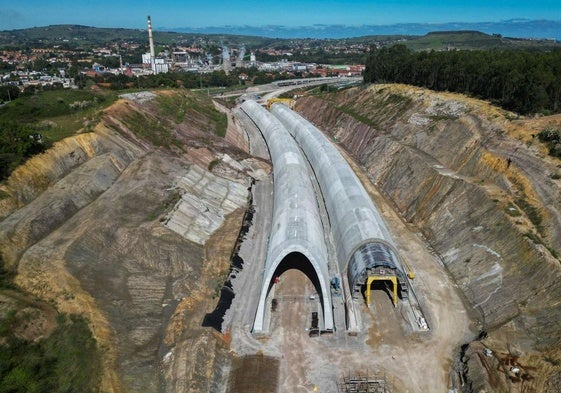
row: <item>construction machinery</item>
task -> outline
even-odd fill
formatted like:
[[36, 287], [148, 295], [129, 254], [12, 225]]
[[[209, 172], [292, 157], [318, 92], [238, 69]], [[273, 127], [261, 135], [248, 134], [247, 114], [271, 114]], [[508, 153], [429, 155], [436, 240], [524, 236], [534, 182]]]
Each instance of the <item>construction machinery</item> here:
[[268, 100], [267, 101], [267, 109], [269, 109], [270, 111], [271, 106], [275, 103], [282, 103], [289, 107], [291, 109], [293, 109], [295, 102], [295, 100], [290, 98], [280, 98], [276, 97]]

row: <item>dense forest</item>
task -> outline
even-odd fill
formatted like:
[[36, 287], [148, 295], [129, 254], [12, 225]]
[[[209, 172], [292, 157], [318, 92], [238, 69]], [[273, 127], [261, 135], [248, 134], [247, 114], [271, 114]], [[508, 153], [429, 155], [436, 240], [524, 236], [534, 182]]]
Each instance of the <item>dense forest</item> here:
[[521, 114], [540, 113], [546, 114], [560, 111], [561, 89], [561, 49], [547, 52], [514, 50], [474, 51], [414, 52], [401, 45], [396, 45], [390, 48], [373, 49], [367, 61], [364, 77], [365, 82], [377, 83], [390, 82], [410, 84], [440, 91], [448, 91], [468, 94], [480, 98], [489, 100], [507, 109]]

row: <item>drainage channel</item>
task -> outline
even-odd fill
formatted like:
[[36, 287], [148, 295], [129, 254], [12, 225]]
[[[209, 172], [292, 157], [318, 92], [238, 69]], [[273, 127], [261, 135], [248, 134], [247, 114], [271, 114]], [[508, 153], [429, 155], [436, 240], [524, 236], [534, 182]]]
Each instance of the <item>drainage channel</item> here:
[[[252, 224], [254, 212], [253, 199], [252, 193], [250, 189], [250, 196], [249, 207], [244, 216], [242, 227], [240, 230], [232, 256], [230, 263], [230, 270], [228, 276], [221, 289], [220, 293], [220, 297], [214, 311], [206, 314], [201, 325], [204, 327], [211, 327], [221, 333], [222, 333], [222, 325], [224, 321], [224, 316], [226, 312], [230, 307], [235, 295], [232, 286], [231, 280], [235, 278], [238, 273], [243, 269], [244, 260], [238, 255], [240, 246], [244, 239]], [[252, 181], [251, 189], [253, 186], [255, 181]]]

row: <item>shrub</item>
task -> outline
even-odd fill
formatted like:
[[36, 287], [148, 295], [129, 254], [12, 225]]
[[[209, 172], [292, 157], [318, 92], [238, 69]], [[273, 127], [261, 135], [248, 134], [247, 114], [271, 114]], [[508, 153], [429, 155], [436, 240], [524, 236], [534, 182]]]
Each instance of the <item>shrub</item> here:
[[85, 319], [80, 316], [62, 314], [57, 317], [58, 326], [49, 337], [35, 343], [25, 341], [10, 335], [0, 347], [0, 393], [9, 392], [75, 392], [94, 393], [99, 391], [99, 383], [101, 375], [101, 357], [96, 342], [91, 333]]
[[538, 135], [539, 140], [547, 144], [549, 151], [549, 155], [556, 157], [561, 157], [561, 130], [553, 127], [548, 127], [541, 131]]
[[538, 135], [539, 140], [543, 142], [550, 142], [559, 143], [561, 140], [561, 130], [552, 127], [548, 127], [541, 131]]

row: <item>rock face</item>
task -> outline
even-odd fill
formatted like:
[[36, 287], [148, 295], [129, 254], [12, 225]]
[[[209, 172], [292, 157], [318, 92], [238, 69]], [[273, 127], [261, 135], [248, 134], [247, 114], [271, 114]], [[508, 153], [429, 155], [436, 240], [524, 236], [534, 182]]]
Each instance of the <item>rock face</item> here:
[[[34, 158], [18, 169], [2, 187], [5, 198], [0, 201], [0, 252], [9, 267], [17, 270], [16, 283], [24, 290], [56, 306], [57, 311], [80, 313], [86, 316], [104, 355], [104, 374], [101, 390], [105, 392], [142, 392], [185, 391], [172, 387], [182, 376], [188, 375], [181, 383], [192, 391], [210, 391], [208, 385], [217, 356], [227, 359], [227, 351], [213, 350], [213, 345], [222, 348], [221, 339], [200, 326], [200, 312], [211, 311], [215, 304], [212, 293], [218, 282], [223, 282], [248, 198], [248, 187], [251, 181], [245, 170], [238, 171], [233, 163], [248, 159], [247, 154], [206, 130], [200, 124], [212, 129], [214, 120], [191, 108], [202, 99], [187, 92], [163, 92], [146, 100], [121, 100], [105, 111], [102, 120], [93, 133], [80, 134], [57, 143], [47, 152]], [[229, 173], [228, 179], [213, 175], [207, 168], [208, 163], [228, 155], [232, 164], [223, 169], [220, 163], [217, 168]], [[184, 348], [182, 355], [162, 361], [164, 355], [174, 348]], [[191, 102], [178, 110], [183, 116], [180, 122], [172, 110], [177, 103]], [[212, 236], [227, 224], [227, 232], [214, 241]], [[200, 368], [206, 379], [185, 370]], [[199, 343], [200, 351], [190, 352], [193, 342]], [[225, 378], [216, 370], [218, 380]]]
[[180, 201], [175, 206], [165, 224], [166, 227], [197, 244], [203, 245], [208, 239], [222, 224], [224, 220], [224, 216], [245, 205], [248, 197], [247, 186], [217, 176], [197, 166], [192, 166], [185, 175], [177, 179], [176, 185], [182, 194]]
[[[557, 321], [561, 318], [561, 266], [556, 256], [561, 247], [561, 231], [559, 185], [550, 175], [557, 173], [557, 163], [545, 157], [536, 139], [531, 136], [535, 131], [510, 122], [501, 111], [484, 103], [457, 95], [439, 94], [411, 87], [389, 85], [350, 89], [338, 94], [305, 98], [297, 102], [297, 110], [328, 133], [368, 169], [371, 179], [395, 205], [404, 218], [418, 227], [442, 260], [465, 296], [480, 324], [479, 329], [491, 332], [486, 344], [528, 356], [537, 352], [558, 353], [561, 336]], [[530, 384], [537, 392], [544, 388], [542, 375], [551, 372], [537, 357], [529, 361], [542, 367]]]

